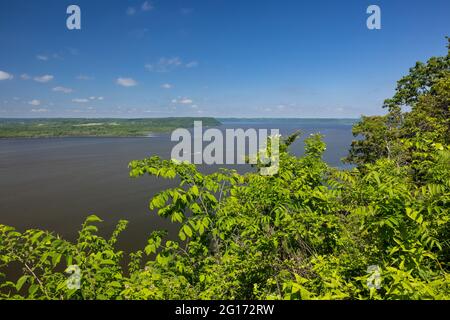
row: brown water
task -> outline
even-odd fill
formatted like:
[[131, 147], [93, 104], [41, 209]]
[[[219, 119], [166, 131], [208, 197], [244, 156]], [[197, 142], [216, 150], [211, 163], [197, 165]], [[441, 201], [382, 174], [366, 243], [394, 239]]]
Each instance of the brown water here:
[[[53, 231], [69, 239], [74, 239], [84, 219], [91, 214], [96, 214], [106, 221], [101, 225], [102, 234], [109, 235], [118, 220], [123, 219], [129, 220], [129, 226], [121, 237], [120, 246], [128, 251], [142, 248], [145, 244], [149, 234], [156, 229], [174, 230], [176, 226], [160, 218], [148, 209], [149, 199], [160, 190], [173, 186], [174, 182], [146, 176], [138, 179], [129, 178], [127, 165], [132, 160], [158, 155], [164, 158], [169, 158], [171, 149], [175, 143], [171, 142], [169, 135], [160, 135], [155, 137], [141, 138], [69, 138], [35, 139], [0, 139], [0, 224], [10, 225], [22, 230], [29, 228], [39, 228]], [[279, 128], [284, 135], [301, 128], [307, 134], [320, 131], [328, 144], [324, 159], [333, 166], [342, 166], [340, 159], [345, 156], [351, 141], [351, 125], [342, 121], [304, 120], [267, 120], [237, 121], [227, 120], [221, 128]], [[302, 143], [298, 142], [292, 148], [295, 154], [302, 154]], [[201, 171], [211, 171], [215, 169], [203, 166]], [[239, 171], [250, 170], [245, 166], [239, 166]]]

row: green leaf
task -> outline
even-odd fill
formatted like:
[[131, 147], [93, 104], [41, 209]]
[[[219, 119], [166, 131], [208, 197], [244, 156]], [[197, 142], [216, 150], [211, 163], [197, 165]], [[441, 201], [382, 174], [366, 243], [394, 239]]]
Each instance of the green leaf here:
[[43, 235], [44, 233], [44, 231], [39, 231], [35, 233], [31, 238], [31, 242], [33, 243], [37, 241], [39, 237]]
[[154, 243], [150, 243], [150, 244], [146, 246], [144, 250], [147, 255], [154, 253], [156, 253], [156, 249], [157, 249], [155, 244]]
[[63, 254], [58, 253], [54, 253], [56, 254], [53, 254], [52, 258], [52, 262], [53, 266], [55, 266], [60, 262], [62, 255]]
[[30, 296], [33, 296], [39, 288], [39, 285], [37, 284], [32, 284], [29, 288], [29, 290], [28, 291]]
[[192, 237], [193, 233], [191, 228], [187, 225], [184, 225], [183, 227], [183, 231], [185, 232], [188, 237]]
[[172, 223], [173, 222], [177, 222], [182, 223], [183, 221], [184, 215], [182, 213], [177, 211], [178, 212], [174, 212], [171, 216]]
[[94, 215], [90, 215], [85, 221], [85, 223], [100, 222], [104, 221], [98, 217], [99, 216]]
[[199, 190], [197, 186], [195, 185], [190, 189], [192, 193], [196, 196], [199, 196]]
[[30, 276], [26, 275], [22, 275], [24, 276], [20, 277], [16, 284], [16, 290], [19, 291], [20, 291], [23, 286]]

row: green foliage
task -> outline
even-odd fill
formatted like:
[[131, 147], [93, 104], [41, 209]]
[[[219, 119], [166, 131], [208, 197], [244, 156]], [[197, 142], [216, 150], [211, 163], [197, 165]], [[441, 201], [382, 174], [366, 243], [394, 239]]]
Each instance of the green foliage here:
[[[396, 96], [387, 102], [393, 105], [413, 104], [409, 113], [393, 114], [394, 106], [386, 117], [367, 117], [354, 127], [355, 133], [365, 136], [353, 146], [349, 157], [359, 165], [349, 171], [330, 168], [321, 158], [326, 147], [320, 135], [311, 135], [305, 141], [305, 156], [298, 158], [289, 153], [289, 147], [300, 134], [281, 139], [279, 172], [272, 176], [262, 176], [257, 172], [240, 175], [236, 171], [224, 169], [209, 175], [200, 173], [195, 165], [154, 157], [130, 163], [130, 176], [135, 178], [147, 175], [174, 180], [177, 186], [154, 195], [149, 203], [149, 208], [178, 226], [178, 233], [171, 236], [160, 230], [152, 232], [143, 250], [131, 253], [125, 266], [123, 253], [116, 248], [117, 237], [125, 228], [127, 222], [121, 221], [109, 240], [98, 236], [96, 224], [102, 221], [97, 216], [90, 216], [83, 225], [76, 242], [69, 242], [47, 232], [32, 229], [21, 234], [10, 227], [0, 225], [0, 271], [7, 273], [8, 267], [22, 268], [23, 272], [16, 280], [4, 276], [0, 285], [0, 298], [9, 299], [450, 299], [450, 212], [449, 78], [443, 67], [449, 60], [435, 58], [426, 65], [417, 65], [408, 77], [400, 81]], [[68, 275], [63, 271], [74, 264], [81, 270], [80, 289], [67, 287]], [[394, 118], [401, 119], [401, 124], [392, 122]]]
[[[96, 235], [97, 227], [93, 224], [101, 221], [97, 216], [91, 216], [86, 219], [79, 234], [78, 240], [74, 243], [67, 242], [59, 237], [47, 232], [36, 230], [29, 230], [23, 233], [19, 233], [12, 228], [0, 225], [0, 266], [4, 267], [10, 264], [14, 263], [23, 270], [23, 276], [15, 283], [11, 281], [6, 281], [0, 284], [1, 297], [6, 298], [19, 299], [23, 298], [30, 299], [106, 299], [119, 298], [117, 288], [122, 287], [122, 270], [119, 263], [124, 253], [113, 249], [119, 233], [125, 229], [127, 223], [121, 220], [109, 240], [105, 239]], [[76, 265], [80, 268], [82, 281], [80, 290], [70, 289], [66, 286], [68, 275], [63, 271], [72, 265]]]
[[[450, 38], [447, 55], [442, 57], [431, 57], [426, 64], [419, 62], [410, 70], [408, 75], [402, 78], [398, 83], [395, 94], [392, 98], [385, 100], [385, 106], [389, 111], [387, 115], [383, 116], [363, 117], [361, 121], [353, 127], [353, 136], [361, 138], [353, 141], [347, 161], [356, 164], [374, 163], [378, 159], [386, 157], [395, 160], [398, 165], [409, 164], [414, 156], [414, 145], [409, 144], [413, 138], [420, 144], [422, 140], [431, 141], [435, 143], [446, 144], [450, 143], [450, 113], [449, 109], [450, 95]], [[406, 107], [411, 111], [403, 111]]]

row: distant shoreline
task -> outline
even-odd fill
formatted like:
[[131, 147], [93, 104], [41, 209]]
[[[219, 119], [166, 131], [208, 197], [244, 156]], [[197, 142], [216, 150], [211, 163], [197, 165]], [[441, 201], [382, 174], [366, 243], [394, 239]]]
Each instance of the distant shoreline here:
[[319, 126], [333, 122], [346, 126], [352, 126], [361, 118], [214, 118], [204, 117], [200, 118], [188, 117], [170, 118], [141, 118], [131, 119], [109, 118], [0, 118], [0, 139], [43, 139], [66, 138], [146, 138], [161, 134], [166, 134], [178, 128], [184, 128], [189, 129], [193, 128], [194, 121], [202, 121], [204, 127], [216, 127], [221, 125], [234, 124], [250, 125], [255, 123], [271, 121], [273, 125], [281, 124], [285, 122], [296, 121], [312, 126], [316, 125]]
[[221, 122], [213, 118], [192, 118], [185, 117], [181, 118], [161, 118], [129, 119], [107, 118], [6, 118], [0, 119], [0, 139], [11, 139], [64, 138], [76, 137], [81, 138], [87, 138], [91, 137], [100, 138], [125, 138], [150, 137], [151, 135], [168, 133], [178, 128], [192, 128], [195, 121], [202, 121], [205, 127], [211, 127], [221, 125]]

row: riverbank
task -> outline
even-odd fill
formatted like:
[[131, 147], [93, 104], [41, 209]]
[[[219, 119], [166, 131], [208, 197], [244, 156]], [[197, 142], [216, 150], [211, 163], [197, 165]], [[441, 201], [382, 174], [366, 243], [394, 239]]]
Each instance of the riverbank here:
[[165, 133], [170, 132], [178, 128], [189, 128], [193, 127], [194, 120], [198, 121], [202, 121], [203, 125], [208, 127], [221, 125], [221, 122], [213, 118], [193, 118], [188, 117], [184, 118], [153, 118], [131, 119], [117, 119], [113, 118], [93, 119], [58, 118], [50, 119], [0, 119], [0, 138], [44, 138], [67, 137], [147, 137], [156, 133]]

